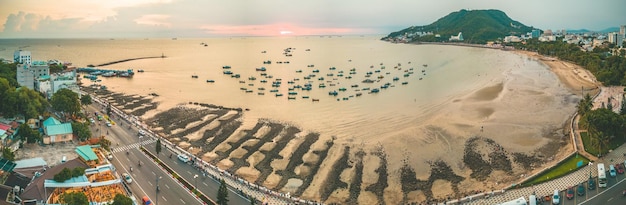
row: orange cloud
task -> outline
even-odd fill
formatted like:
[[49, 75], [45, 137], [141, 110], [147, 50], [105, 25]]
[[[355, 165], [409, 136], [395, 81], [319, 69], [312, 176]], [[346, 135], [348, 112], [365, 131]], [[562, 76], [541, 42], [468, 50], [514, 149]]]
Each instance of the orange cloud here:
[[269, 24], [267, 25], [208, 25], [200, 26], [200, 29], [209, 34], [222, 35], [235, 35], [258, 36], [294, 35], [311, 35], [334, 34], [353, 34], [365, 32], [363, 31], [365, 30], [349, 28], [330, 28], [308, 27], [304, 27], [287, 24]]

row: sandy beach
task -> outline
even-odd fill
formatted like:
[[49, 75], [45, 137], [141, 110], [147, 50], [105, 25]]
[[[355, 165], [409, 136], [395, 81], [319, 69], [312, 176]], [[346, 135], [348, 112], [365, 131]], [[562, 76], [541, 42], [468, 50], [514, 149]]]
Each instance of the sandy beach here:
[[476, 74], [475, 78], [488, 78], [488, 82], [459, 95], [447, 96], [445, 100], [431, 108], [425, 117], [408, 123], [412, 125], [379, 136], [363, 138], [339, 137], [298, 126], [266, 119], [253, 120], [245, 117], [247, 112], [240, 108], [231, 108], [199, 102], [189, 102], [170, 107], [159, 107], [159, 97], [124, 94], [99, 90], [86, 90], [139, 117], [157, 133], [203, 159], [212, 163], [251, 182], [306, 199], [343, 204], [371, 204], [374, 200], [381, 204], [394, 204], [461, 197], [479, 191], [502, 189], [571, 152], [567, 123], [583, 91], [592, 94], [599, 91], [597, 82], [589, 72], [573, 64], [523, 51], [497, 51], [499, 55], [519, 55], [519, 63], [500, 68], [498, 75]]

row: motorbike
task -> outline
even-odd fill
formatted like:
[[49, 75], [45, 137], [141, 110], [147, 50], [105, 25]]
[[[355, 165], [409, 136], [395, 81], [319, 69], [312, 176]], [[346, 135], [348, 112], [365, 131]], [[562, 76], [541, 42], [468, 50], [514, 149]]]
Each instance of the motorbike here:
[[131, 166], [130, 169], [131, 173], [133, 170], [133, 168]]

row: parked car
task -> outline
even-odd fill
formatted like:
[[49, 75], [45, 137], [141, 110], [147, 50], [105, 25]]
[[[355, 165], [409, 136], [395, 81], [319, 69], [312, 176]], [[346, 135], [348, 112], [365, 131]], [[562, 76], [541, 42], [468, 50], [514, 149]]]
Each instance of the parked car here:
[[139, 129], [138, 134], [140, 136], [141, 136], [145, 135], [145, 131], [143, 129]]
[[609, 165], [609, 173], [611, 177], [616, 177], [617, 173], [614, 165], [610, 164], [612, 165]]
[[585, 193], [585, 188], [583, 183], [582, 183], [580, 184], [579, 184], [577, 188], [577, 192], [578, 196], [583, 196]]
[[574, 195], [574, 189], [573, 187], [569, 187], [566, 192], [566, 196], [568, 200], [569, 200], [573, 199]]
[[556, 205], [559, 204], [560, 204], [560, 199], [559, 190], [554, 190], [554, 192], [552, 196], [552, 204]]
[[123, 173], [122, 176], [125, 182], [129, 184], [133, 183], [132, 182], [132, 179], [130, 175], [127, 173]]
[[589, 180], [588, 181], [588, 189], [590, 190], [594, 190], [596, 187], [595, 183], [595, 179], [594, 179], [590, 176]]
[[92, 118], [89, 119], [89, 120], [91, 124], [95, 124], [95, 120]]
[[617, 171], [618, 174], [623, 174], [624, 172], [624, 165], [623, 165], [619, 163], [615, 165], [615, 167]]
[[107, 127], [111, 127], [113, 125], [111, 123], [107, 121], [106, 124]]
[[179, 160], [185, 163], [189, 162], [190, 160], [188, 156], [184, 154], [179, 154], [178, 157]]

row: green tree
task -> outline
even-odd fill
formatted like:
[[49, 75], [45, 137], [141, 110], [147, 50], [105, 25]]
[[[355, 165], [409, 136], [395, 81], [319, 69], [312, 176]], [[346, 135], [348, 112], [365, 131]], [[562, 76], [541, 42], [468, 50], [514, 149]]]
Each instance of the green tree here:
[[29, 126], [27, 123], [24, 123], [20, 125], [18, 129], [18, 133], [20, 137], [20, 139], [27, 142], [28, 143], [33, 143], [42, 140], [41, 134], [38, 131], [31, 128]]
[[61, 72], [66, 68], [61, 64], [51, 64], [50, 63], [49, 68], [50, 73], [57, 73]]
[[71, 124], [73, 132], [77, 137], [78, 135], [78, 139], [82, 141], [89, 139], [92, 135], [91, 131], [87, 122], [83, 123], [77, 122], [72, 122]]
[[92, 99], [90, 95], [86, 94], [84, 95], [82, 95], [80, 99], [81, 105], [85, 106], [87, 105], [91, 105], [92, 103]]
[[51, 99], [51, 103], [54, 110], [64, 112], [71, 115], [77, 114], [80, 110], [80, 104], [78, 96], [78, 94], [68, 89], [63, 88], [58, 91], [54, 94], [53, 95]]
[[13, 117], [18, 114], [17, 101], [17, 97], [15, 89], [15, 87], [11, 85], [7, 79], [0, 77], [0, 114], [5, 116], [8, 117]]
[[616, 137], [621, 137], [625, 134], [622, 132], [624, 128], [624, 120], [621, 116], [614, 112], [608, 109], [604, 108], [593, 110], [587, 113], [586, 117], [588, 124], [588, 132], [592, 140], [592, 144], [599, 147], [599, 152], [603, 154], [608, 151], [608, 145], [610, 144], [610, 140]]
[[221, 179], [220, 182], [220, 186], [218, 190], [217, 197], [217, 204], [220, 205], [227, 205], [229, 200], [228, 199], [228, 191], [224, 179]]
[[623, 115], [621, 116], [626, 117], [626, 94], [623, 94], [622, 97], [623, 101], [622, 99], [620, 110], [620, 115]]
[[577, 111], [580, 116], [581, 116], [580, 120], [582, 127], [586, 127], [586, 119], [585, 115], [590, 111], [591, 111], [592, 105], [592, 99], [590, 95], [588, 94], [586, 94], [579, 102], [577, 106]]
[[85, 168], [81, 167], [75, 167], [72, 171], [71, 175], [72, 177], [76, 177], [81, 176], [85, 174]]
[[133, 205], [132, 199], [122, 194], [118, 194], [114, 197], [113, 202], [111, 205]]
[[71, 170], [67, 168], [63, 168], [60, 172], [54, 175], [53, 180], [57, 182], [63, 182], [71, 178], [72, 178], [72, 172]]
[[5, 147], [2, 151], [2, 157], [10, 161], [15, 161], [15, 155], [12, 150], [8, 147]]
[[38, 92], [34, 90], [30, 89], [26, 87], [21, 87], [17, 92], [16, 90], [17, 105], [16, 105], [20, 114], [23, 114], [26, 119], [35, 118], [42, 114], [49, 105], [49, 102]]
[[110, 141], [107, 139], [103, 137], [102, 137], [98, 143], [103, 149], [110, 151], [111, 147], [111, 141]]
[[3, 62], [0, 62], [0, 78], [3, 78], [7, 80], [12, 87], [20, 87], [17, 81], [16, 75], [17, 71], [16, 67], [17, 65], [16, 63], [12, 63], [8, 64]]
[[84, 193], [80, 192], [73, 192], [69, 193], [65, 193], [60, 196], [60, 198], [62, 202], [61, 204], [66, 205], [89, 205], [89, 202], [87, 197]]
[[157, 139], [156, 146], [156, 151], [157, 155], [161, 152], [162, 148], [162, 144], [160, 139], [161, 138]]

